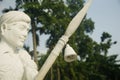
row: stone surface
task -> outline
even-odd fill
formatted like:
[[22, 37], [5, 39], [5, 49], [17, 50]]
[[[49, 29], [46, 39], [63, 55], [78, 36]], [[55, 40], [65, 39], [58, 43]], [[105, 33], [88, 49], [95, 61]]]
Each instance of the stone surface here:
[[37, 67], [35, 63], [31, 58], [29, 54], [23, 49], [24, 42], [28, 34], [30, 24], [31, 20], [30, 20], [29, 16], [22, 12], [18, 11], [10, 11], [10, 12], [3, 14], [0, 18], [0, 80], [34, 80], [34, 79], [36, 76], [38, 72], [37, 69]]

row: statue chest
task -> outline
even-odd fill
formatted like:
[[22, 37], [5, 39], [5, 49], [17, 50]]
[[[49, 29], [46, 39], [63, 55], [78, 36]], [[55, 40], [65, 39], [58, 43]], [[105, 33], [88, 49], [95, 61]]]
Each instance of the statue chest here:
[[1, 55], [0, 58], [0, 78], [7, 80], [22, 80], [22, 78], [24, 71], [23, 65], [21, 61], [17, 55], [18, 54], [13, 54], [5, 53]]

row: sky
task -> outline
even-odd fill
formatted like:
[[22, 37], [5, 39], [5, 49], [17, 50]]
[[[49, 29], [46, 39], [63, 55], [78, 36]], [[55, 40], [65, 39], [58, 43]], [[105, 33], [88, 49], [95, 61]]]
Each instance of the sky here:
[[[95, 23], [95, 29], [92, 35], [91, 35], [94, 40], [98, 42], [100, 42], [100, 37], [102, 33], [103, 32], [107, 32], [112, 35], [112, 39], [113, 41], [117, 41], [117, 44], [112, 46], [110, 50], [109, 51], [110, 56], [112, 54], [116, 54], [120, 55], [120, 0], [93, 0], [93, 2], [87, 13], [87, 17], [92, 19]], [[120, 59], [120, 56], [117, 57]]]
[[[92, 4], [89, 9], [87, 13], [87, 18], [91, 18], [95, 23], [95, 30], [94, 30], [92, 35], [91, 33], [91, 37], [94, 38], [92, 39], [98, 42], [100, 42], [100, 38], [103, 32], [107, 32], [112, 35], [112, 39], [113, 41], [117, 41], [117, 44], [112, 46], [110, 50], [109, 48], [109, 55], [114, 54], [118, 54], [118, 56], [119, 54], [118, 59], [120, 59], [120, 38], [119, 34], [120, 36], [120, 30], [119, 32], [120, 28], [120, 0], [93, 0]], [[0, 2], [0, 15], [2, 14], [1, 11], [2, 10], [5, 8], [8, 8], [10, 6], [14, 7], [14, 4], [15, 6], [14, 0], [3, 0], [3, 2]], [[40, 45], [42, 46], [38, 47], [39, 51], [43, 52], [47, 52], [46, 51], [45, 45], [46, 37], [49, 37], [44, 35], [40, 37]], [[31, 40], [29, 36], [27, 40], [26, 39], [26, 44], [30, 45], [28, 44], [31, 43]], [[32, 47], [32, 44], [31, 45]]]

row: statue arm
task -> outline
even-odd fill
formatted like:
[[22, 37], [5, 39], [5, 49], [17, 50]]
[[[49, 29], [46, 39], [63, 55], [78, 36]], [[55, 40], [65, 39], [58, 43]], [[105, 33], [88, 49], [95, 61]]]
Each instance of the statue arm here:
[[34, 80], [34, 79], [38, 73], [37, 68], [37, 67], [36, 63], [32, 60], [30, 55], [29, 55], [27, 51], [23, 50], [21, 50], [19, 54], [20, 54], [20, 58], [24, 66], [24, 73], [23, 80]]

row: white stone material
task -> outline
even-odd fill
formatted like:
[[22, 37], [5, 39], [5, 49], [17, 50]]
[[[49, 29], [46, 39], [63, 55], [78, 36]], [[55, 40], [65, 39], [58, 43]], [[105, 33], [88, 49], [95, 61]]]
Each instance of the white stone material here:
[[76, 30], [80, 24], [82, 20], [87, 12], [88, 9], [91, 4], [92, 0], [88, 0], [88, 1], [84, 7], [83, 7], [81, 11], [78, 12], [78, 13], [72, 20], [68, 26], [68, 27], [65, 33], [62, 37], [63, 38], [60, 38], [58, 42], [55, 46], [55, 47], [51, 52], [47, 59], [40, 70], [35, 80], [43, 80], [48, 71], [49, 71], [50, 67], [51, 67], [58, 56], [63, 48], [66, 44], [69, 38]]
[[67, 62], [71, 62], [77, 60], [77, 55], [75, 51], [73, 49], [69, 44], [67, 44], [64, 52], [64, 60]]
[[68, 26], [68, 27], [65, 33], [59, 40], [55, 47], [52, 51], [44, 64], [38, 74], [37, 67], [33, 60], [31, 60], [31, 58], [29, 54], [23, 49], [24, 42], [28, 34], [29, 26], [31, 21], [29, 17], [29, 16], [22, 12], [18, 11], [11, 11], [2, 15], [0, 18], [0, 80], [43, 80], [46, 74], [56, 59], [59, 55], [61, 51], [66, 44], [69, 38], [76, 30], [80, 24], [86, 13], [92, 1], [93, 0], [89, 0], [83, 8], [72, 20]]
[[29, 54], [23, 49], [24, 42], [28, 34], [29, 27], [30, 25], [30, 21], [31, 21], [29, 17], [29, 16], [22, 12], [18, 11], [10, 11], [10, 12], [3, 14], [0, 18], [0, 80], [34, 80], [37, 74], [38, 73], [36, 64], [35, 63], [31, 58]]

